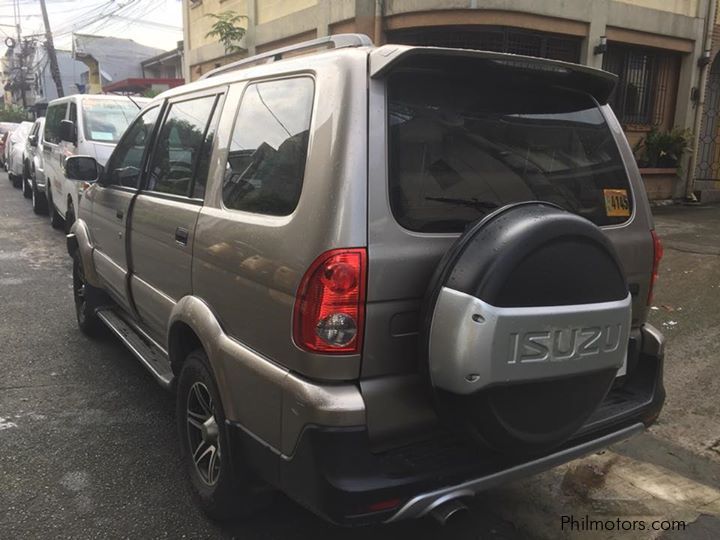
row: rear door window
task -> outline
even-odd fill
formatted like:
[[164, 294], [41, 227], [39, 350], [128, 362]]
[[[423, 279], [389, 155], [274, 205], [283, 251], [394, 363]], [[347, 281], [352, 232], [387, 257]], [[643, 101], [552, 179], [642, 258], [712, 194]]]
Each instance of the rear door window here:
[[433, 73], [401, 72], [391, 76], [388, 82], [389, 164], [389, 191], [391, 207], [396, 220], [407, 229], [423, 232], [462, 232], [468, 225], [500, 207], [515, 202], [538, 200], [554, 203], [601, 226], [622, 223], [629, 218], [632, 208], [631, 189], [615, 140], [596, 102], [589, 95], [556, 88], [520, 88], [497, 81], [493, 84], [481, 78], [440, 77]]
[[304, 174], [314, 90], [314, 84], [311, 78], [304, 77], [250, 84], [244, 93], [233, 130], [223, 184], [223, 202], [227, 208], [277, 216], [288, 215], [293, 212], [299, 200]]

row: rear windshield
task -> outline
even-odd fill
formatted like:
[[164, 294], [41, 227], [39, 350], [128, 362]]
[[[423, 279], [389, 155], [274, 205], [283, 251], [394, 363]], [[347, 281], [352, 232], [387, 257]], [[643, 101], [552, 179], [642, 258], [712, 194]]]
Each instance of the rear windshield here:
[[552, 202], [601, 226], [627, 221], [632, 209], [631, 189], [615, 141], [595, 101], [589, 95], [558, 89], [517, 87], [510, 83], [503, 85], [479, 76], [454, 79], [436, 74], [408, 71], [392, 74], [388, 82], [389, 138], [389, 188], [391, 207], [397, 221], [407, 229], [423, 232], [461, 232], [470, 224], [496, 209], [509, 203], [532, 200]]
[[128, 99], [115, 100], [99, 99], [84, 99], [83, 105], [85, 137], [90, 140], [100, 142], [117, 143], [120, 137], [133, 119], [138, 115], [139, 108]]

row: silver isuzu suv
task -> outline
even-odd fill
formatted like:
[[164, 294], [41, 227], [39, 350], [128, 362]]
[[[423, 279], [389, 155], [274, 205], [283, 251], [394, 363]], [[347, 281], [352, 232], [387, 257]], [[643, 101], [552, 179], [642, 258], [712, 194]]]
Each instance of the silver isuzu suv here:
[[633, 155], [607, 100], [616, 85], [614, 75], [575, 64], [480, 51], [392, 45], [374, 47], [365, 35], [338, 35], [284, 48], [216, 69], [199, 81], [165, 92], [144, 107], [103, 168], [86, 155], [67, 158], [66, 175], [78, 181], [98, 180], [85, 192], [67, 246], [74, 259], [74, 294], [79, 327], [91, 336], [107, 325], [164, 386], [176, 392], [179, 439], [193, 493], [205, 512], [219, 519], [243, 515], [262, 505], [273, 487], [326, 519], [343, 525], [388, 522], [448, 511], [481, 490], [561, 464], [641, 432], [658, 417], [663, 403], [663, 336], [645, 321], [662, 251]]

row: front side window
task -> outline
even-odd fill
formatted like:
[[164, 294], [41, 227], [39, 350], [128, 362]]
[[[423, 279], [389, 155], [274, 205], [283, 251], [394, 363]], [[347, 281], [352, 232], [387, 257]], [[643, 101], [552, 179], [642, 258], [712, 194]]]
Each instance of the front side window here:
[[[210, 152], [210, 148], [205, 143], [206, 132], [218, 96], [214, 95], [175, 103], [171, 105], [157, 139], [146, 188], [153, 191], [189, 197], [194, 177], [203, 176], [202, 185], [207, 174], [208, 159], [202, 159], [202, 155]], [[197, 170], [200, 161], [203, 165], [204, 171]]]
[[114, 185], [138, 189], [142, 166], [143, 158], [146, 148], [150, 141], [154, 126], [158, 117], [159, 107], [153, 107], [142, 114], [131, 126], [116, 148], [108, 162], [103, 181], [103, 185]]
[[97, 142], [117, 143], [131, 121], [135, 118], [139, 111], [137, 106], [127, 99], [98, 99], [86, 98], [82, 103], [84, 135], [86, 139]]
[[50, 105], [48, 108], [46, 116], [45, 131], [45, 135], [44, 139], [48, 142], [55, 143], [59, 143], [60, 139], [59, 134], [60, 121], [64, 119], [67, 108], [67, 103], [60, 103], [62, 104]]
[[632, 196], [626, 172], [613, 136], [599, 108], [589, 95], [553, 87], [518, 85], [509, 80], [488, 84], [481, 74], [473, 75], [406, 72], [393, 75], [388, 82], [389, 164], [389, 196], [392, 210], [398, 222], [407, 229], [422, 232], [461, 232], [472, 222], [509, 203], [538, 200], [554, 203], [599, 225], [622, 223], [631, 215]]
[[233, 131], [223, 184], [223, 201], [228, 208], [277, 216], [289, 215], [296, 207], [300, 196], [306, 160], [314, 87], [312, 78], [298, 78], [250, 84], [243, 95]]

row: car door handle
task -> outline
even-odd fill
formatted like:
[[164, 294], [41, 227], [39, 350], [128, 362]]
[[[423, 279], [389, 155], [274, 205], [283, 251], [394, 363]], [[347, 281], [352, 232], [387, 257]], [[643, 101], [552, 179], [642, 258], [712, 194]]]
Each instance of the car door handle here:
[[186, 246], [188, 242], [189, 232], [186, 228], [181, 227], [177, 227], [175, 231], [175, 240], [181, 245]]
[[118, 209], [116, 212], [116, 217], [121, 220], [123, 219], [124, 213], [122, 210]]

